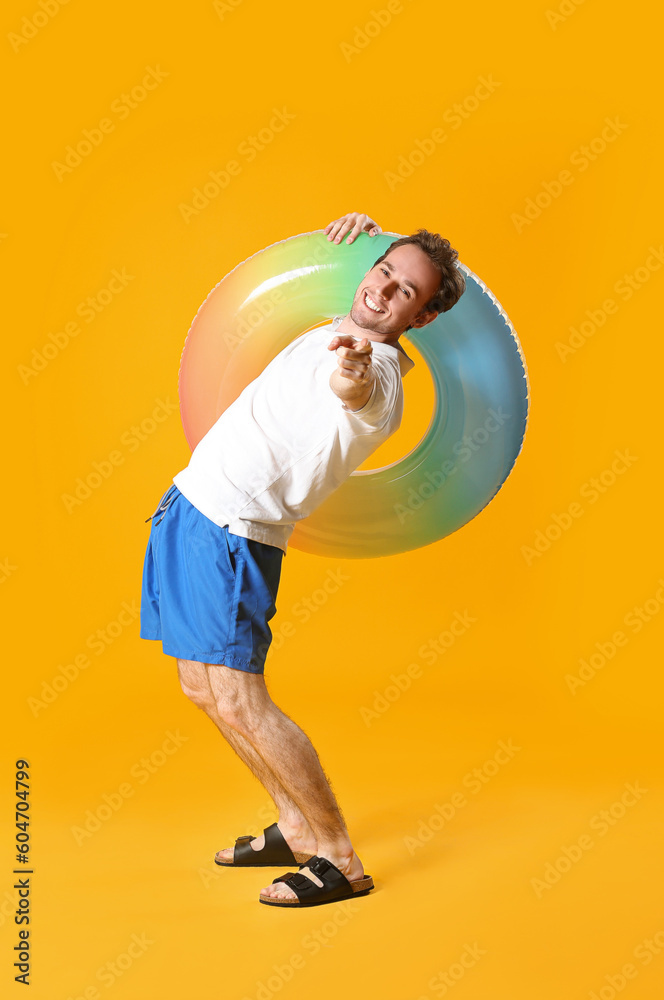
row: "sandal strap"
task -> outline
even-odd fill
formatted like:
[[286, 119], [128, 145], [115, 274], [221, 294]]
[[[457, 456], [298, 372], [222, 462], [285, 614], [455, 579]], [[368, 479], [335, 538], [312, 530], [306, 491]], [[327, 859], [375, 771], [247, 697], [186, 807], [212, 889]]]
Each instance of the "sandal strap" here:
[[247, 836], [238, 838], [235, 845], [233, 863], [238, 866], [273, 865], [290, 864], [297, 865], [296, 859], [276, 823], [264, 829], [265, 844], [261, 850], [254, 850], [250, 845], [251, 841], [257, 838]]
[[[289, 873], [274, 881], [283, 881], [295, 894], [300, 902], [307, 902], [340, 899], [346, 898], [353, 895], [353, 889], [351, 884], [344, 874], [335, 866], [325, 858], [315, 856], [296, 874]], [[306, 875], [306, 868], [323, 883], [322, 887]]]
[[272, 884], [279, 882], [288, 882], [290, 878], [294, 877], [297, 873], [289, 872], [285, 874], [274, 879]]
[[282, 834], [276, 822], [264, 829], [265, 843], [264, 851], [274, 852], [275, 856], [275, 863], [280, 864], [284, 863], [297, 865], [298, 863], [291, 849]]
[[233, 865], [247, 865], [251, 863], [251, 857], [256, 854], [249, 844], [256, 838], [249, 835], [244, 835], [236, 839], [233, 857]]

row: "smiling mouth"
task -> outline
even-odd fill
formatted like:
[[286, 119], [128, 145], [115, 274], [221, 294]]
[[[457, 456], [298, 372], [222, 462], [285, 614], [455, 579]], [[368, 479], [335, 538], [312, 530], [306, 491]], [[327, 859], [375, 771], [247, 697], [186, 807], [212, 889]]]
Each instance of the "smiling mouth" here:
[[373, 312], [378, 313], [383, 313], [385, 310], [380, 309], [377, 304], [371, 297], [365, 289], [364, 296], [364, 302], [367, 307]]

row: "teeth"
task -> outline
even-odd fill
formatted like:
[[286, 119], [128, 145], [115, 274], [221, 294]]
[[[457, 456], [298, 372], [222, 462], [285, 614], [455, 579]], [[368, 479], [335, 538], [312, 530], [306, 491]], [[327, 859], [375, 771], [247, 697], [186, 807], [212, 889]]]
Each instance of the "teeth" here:
[[369, 308], [376, 312], [383, 312], [373, 301], [370, 297], [368, 293], [365, 292], [365, 301]]

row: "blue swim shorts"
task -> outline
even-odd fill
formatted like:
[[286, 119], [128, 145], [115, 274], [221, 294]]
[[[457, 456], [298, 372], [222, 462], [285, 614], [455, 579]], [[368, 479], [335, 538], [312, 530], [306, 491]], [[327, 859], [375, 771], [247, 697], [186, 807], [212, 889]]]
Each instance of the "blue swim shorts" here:
[[220, 527], [200, 512], [172, 484], [153, 515], [143, 570], [140, 627], [140, 638], [162, 641], [163, 653], [176, 658], [223, 665], [251, 673], [262, 673], [272, 636], [268, 622], [276, 612], [276, 599], [284, 552], [280, 548], [230, 533], [227, 526]]

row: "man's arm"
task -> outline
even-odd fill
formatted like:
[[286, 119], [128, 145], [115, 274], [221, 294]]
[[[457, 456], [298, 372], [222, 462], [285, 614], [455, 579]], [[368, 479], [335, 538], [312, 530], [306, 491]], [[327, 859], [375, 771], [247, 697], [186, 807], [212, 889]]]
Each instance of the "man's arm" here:
[[370, 399], [375, 383], [375, 375], [371, 361], [372, 349], [371, 343], [367, 338], [357, 341], [349, 335], [343, 335], [332, 338], [327, 349], [336, 351], [338, 367], [332, 372], [329, 382], [331, 389], [348, 408], [354, 411], [361, 409]]

